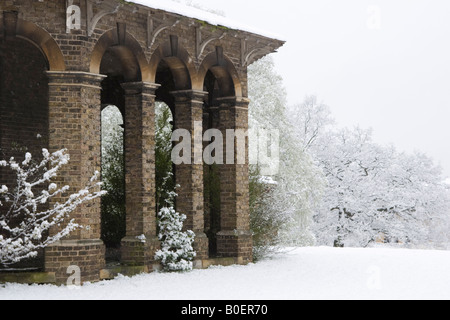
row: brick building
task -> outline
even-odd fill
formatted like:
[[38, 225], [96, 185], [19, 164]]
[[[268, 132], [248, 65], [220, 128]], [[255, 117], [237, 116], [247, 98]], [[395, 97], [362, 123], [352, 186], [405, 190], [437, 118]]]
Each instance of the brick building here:
[[[148, 0], [145, 5], [115, 0], [1, 0], [0, 5], [0, 148], [10, 150], [19, 144], [36, 154], [43, 146], [52, 151], [66, 148], [71, 156], [70, 165], [58, 176], [58, 182], [79, 190], [101, 165], [101, 107], [112, 103], [122, 111], [125, 124], [126, 237], [121, 242], [121, 273], [131, 270], [152, 271], [154, 254], [159, 246], [156, 233], [155, 202], [155, 101], [163, 101], [172, 109], [175, 127], [194, 131], [194, 121], [201, 121], [204, 129], [248, 129], [248, 110], [247, 67], [253, 62], [283, 46], [283, 41], [231, 24], [221, 23], [221, 18], [192, 9], [183, 12], [181, 4], [169, 9], [160, 5], [168, 1]], [[197, 267], [209, 265], [211, 252], [223, 262], [244, 263], [251, 261], [252, 240], [249, 228], [248, 185], [248, 164], [220, 165], [220, 229], [215, 233], [216, 248], [210, 251], [208, 238], [210, 219], [205, 213], [203, 175], [205, 166], [196, 162], [190, 165], [179, 165], [176, 169], [176, 181], [181, 187], [178, 191], [177, 210], [187, 215], [186, 227], [196, 233]], [[96, 281], [111, 274], [105, 266], [105, 247], [100, 238], [101, 219], [100, 199], [78, 209], [73, 216], [79, 224], [90, 226], [49, 247], [41, 255], [41, 271], [54, 277], [56, 283], [66, 283], [68, 266], [75, 265], [81, 268], [82, 281]], [[12, 178], [0, 171], [0, 179], [5, 185]], [[145, 244], [138, 238], [141, 234], [147, 236]]]

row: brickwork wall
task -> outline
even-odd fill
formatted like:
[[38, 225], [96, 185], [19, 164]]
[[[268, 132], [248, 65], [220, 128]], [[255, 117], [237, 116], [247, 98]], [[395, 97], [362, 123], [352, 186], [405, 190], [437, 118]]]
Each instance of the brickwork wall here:
[[[137, 83], [126, 83], [122, 85], [125, 91], [125, 157], [126, 209], [127, 213], [126, 222], [126, 237], [122, 242], [122, 263], [130, 265], [145, 265], [151, 267], [154, 261], [154, 255], [159, 247], [156, 232], [155, 201], [155, 192], [156, 188], [155, 181], [155, 94], [156, 86], [139, 82]], [[145, 235], [145, 242], [138, 238]]]
[[[48, 72], [49, 82], [49, 148], [50, 152], [66, 148], [70, 156], [70, 163], [62, 169], [55, 181], [58, 185], [70, 185], [70, 193], [78, 191], [88, 184], [95, 171], [100, 171], [101, 151], [101, 136], [100, 132], [101, 124], [100, 95], [102, 76], [79, 72]], [[70, 216], [81, 226], [88, 227], [73, 232], [62, 241], [46, 250], [45, 271], [56, 273], [58, 282], [62, 281], [68, 277], [66, 270], [68, 266], [73, 265], [80, 267], [82, 271], [82, 281], [99, 281], [99, 270], [105, 266], [105, 251], [103, 243], [100, 239], [101, 229], [100, 199], [95, 199], [79, 207]], [[68, 195], [64, 195], [60, 198], [54, 198], [51, 203], [57, 202], [63, 202]], [[51, 230], [51, 234], [58, 232], [59, 228]]]
[[[209, 248], [210, 256], [215, 257], [217, 254], [217, 245], [216, 236], [220, 229], [220, 193], [221, 185], [219, 169], [219, 165], [215, 164], [211, 165], [203, 164], [205, 185], [204, 196], [204, 209], [205, 233], [207, 234], [209, 241]], [[203, 126], [203, 131], [216, 128], [219, 128], [220, 123], [218, 107], [204, 107]], [[204, 141], [203, 145], [204, 149], [210, 145], [212, 141]], [[212, 156], [217, 156], [220, 154], [216, 149], [216, 154]]]
[[[91, 177], [96, 171], [100, 172], [101, 154], [101, 128], [100, 83], [104, 76], [75, 72], [49, 72], [49, 148], [50, 152], [66, 149], [70, 156], [69, 165], [63, 168], [56, 180], [59, 185], [71, 185], [70, 193], [77, 191], [88, 185]], [[73, 215], [81, 225], [90, 226], [90, 228], [75, 232], [68, 239], [100, 239], [100, 199], [96, 199], [80, 207]]]
[[45, 263], [47, 272], [55, 272], [57, 284], [67, 284], [67, 281], [71, 274], [69, 267], [74, 266], [80, 268], [80, 281], [85, 282], [94, 282], [99, 280], [99, 271], [105, 268], [105, 262], [104, 258], [105, 254], [105, 248], [102, 241], [64, 241], [51, 246], [50, 246], [45, 249]]
[[147, 266], [149, 270], [152, 270], [155, 261], [154, 257], [156, 252], [160, 249], [160, 244], [158, 238], [154, 237], [150, 238], [148, 237], [142, 241], [136, 239], [136, 237], [126, 237], [122, 240], [121, 247], [121, 264], [128, 266]]
[[251, 232], [226, 231], [222, 231], [217, 234], [217, 249], [219, 257], [238, 257], [240, 263], [245, 264], [252, 262], [252, 242], [253, 244]]
[[[245, 141], [240, 141], [239, 137], [229, 141], [226, 137], [224, 140], [224, 157], [226, 164], [220, 166], [221, 204], [221, 230], [217, 236], [218, 255], [224, 257], [239, 257], [248, 262], [252, 260], [252, 239], [250, 231], [249, 206], [249, 177], [248, 154], [248, 137], [245, 137]], [[238, 136], [237, 130], [241, 130], [244, 134], [248, 129], [248, 105], [249, 101], [246, 99], [226, 98], [218, 98], [219, 109], [220, 125], [223, 136], [227, 137], [227, 130], [234, 129]], [[226, 144], [230, 142], [234, 143], [231, 147]], [[229, 151], [233, 153], [233, 155], [230, 160]], [[232, 164], [227, 163], [232, 160]]]

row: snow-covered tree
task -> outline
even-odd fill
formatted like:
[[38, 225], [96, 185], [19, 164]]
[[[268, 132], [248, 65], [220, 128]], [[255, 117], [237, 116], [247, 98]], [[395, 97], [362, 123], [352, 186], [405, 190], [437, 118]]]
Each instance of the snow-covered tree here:
[[382, 209], [387, 206], [384, 200], [384, 187], [380, 182], [380, 173], [387, 164], [388, 154], [382, 149], [371, 143], [371, 137], [370, 132], [359, 130], [351, 130], [345, 129], [334, 134], [326, 134], [326, 145], [323, 139], [316, 149], [317, 155], [327, 178], [328, 185], [318, 213], [315, 217], [317, 234], [319, 243], [331, 244], [338, 246], [349, 245], [352, 241], [359, 245], [366, 245], [381, 233], [382, 227], [379, 222], [383, 214]]
[[[309, 228], [314, 206], [320, 197], [320, 192], [324, 186], [320, 169], [302, 147], [295, 133], [294, 127], [288, 118], [287, 109], [286, 93], [282, 83], [282, 78], [277, 74], [273, 59], [268, 56], [249, 66], [249, 95], [251, 102], [249, 109], [249, 124], [251, 132], [255, 133], [266, 130], [277, 130], [279, 134], [279, 160], [278, 171], [268, 179], [259, 176], [261, 163], [251, 168], [251, 200], [257, 203], [251, 203], [251, 213], [252, 229], [255, 234], [255, 251], [265, 255], [269, 249], [293, 241], [298, 244], [312, 244]], [[258, 144], [258, 136], [249, 136], [250, 149]], [[256, 197], [252, 192], [257, 192]]]
[[[0, 207], [2, 207], [2, 215], [0, 215], [0, 265], [11, 265], [28, 258], [36, 257], [38, 250], [46, 247], [65, 237], [77, 228], [86, 227], [78, 225], [69, 215], [82, 204], [101, 196], [105, 193], [100, 190], [101, 183], [96, 182], [99, 175], [97, 171], [92, 178], [88, 186], [68, 196], [69, 186], [59, 186], [52, 181], [57, 175], [60, 169], [69, 162], [70, 158], [65, 149], [51, 153], [46, 149], [42, 149], [42, 160], [35, 162], [30, 153], [26, 153], [23, 162], [17, 162], [14, 158], [0, 161], [0, 167], [4, 170], [11, 170], [17, 179], [14, 186], [0, 185]], [[61, 202], [49, 201], [52, 199], [65, 199]], [[50, 229], [59, 231], [49, 233]], [[63, 223], [65, 227], [60, 227]]]
[[322, 102], [318, 101], [317, 97], [313, 95], [305, 96], [304, 100], [301, 104], [288, 107], [288, 116], [290, 123], [293, 127], [295, 136], [301, 144], [303, 150], [308, 151], [317, 145], [316, 141], [333, 125], [335, 125], [335, 121], [332, 116], [330, 108]]
[[387, 222], [389, 229], [385, 233], [385, 239], [391, 242], [396, 241], [413, 245], [433, 247], [440, 246], [448, 246], [450, 230], [449, 226], [450, 220], [450, 191], [444, 180], [442, 169], [434, 163], [432, 159], [423, 153], [415, 152], [411, 154], [401, 153], [394, 150], [388, 169], [381, 172], [388, 177], [383, 178], [387, 184], [386, 198], [385, 202], [391, 204], [383, 211], [391, 213]]
[[442, 175], [431, 159], [422, 154], [417, 153], [409, 155], [399, 152], [392, 147], [382, 147], [372, 141], [370, 132], [359, 130], [343, 130], [327, 140], [328, 145], [323, 147], [324, 152], [319, 156], [329, 183], [317, 221], [318, 233], [323, 241], [328, 244], [332, 241], [339, 246], [343, 245], [366, 246], [375, 241], [397, 242], [417, 245], [429, 243], [429, 237], [436, 220], [443, 221], [450, 211], [448, 190], [444, 187]]
[[[161, 262], [164, 271], [168, 272], [189, 271], [193, 269], [193, 259], [195, 258], [196, 254], [193, 248], [193, 244], [195, 236], [194, 232], [190, 230], [186, 231], [183, 231], [183, 224], [187, 217], [183, 214], [178, 213], [174, 208], [174, 200], [176, 196], [175, 192], [171, 192], [165, 196], [167, 205], [161, 208], [158, 214], [158, 224], [159, 232], [158, 237], [161, 242], [161, 249], [156, 252], [155, 257], [156, 260]], [[167, 182], [171, 179], [169, 175], [165, 181]]]
[[323, 199], [314, 216], [314, 230], [319, 244], [341, 246], [366, 246], [376, 241], [417, 245], [448, 242], [446, 235], [449, 231], [450, 200], [448, 187], [444, 184], [441, 170], [426, 156], [420, 153], [408, 154], [397, 151], [393, 146], [381, 146], [373, 141], [371, 130], [339, 128], [334, 126], [330, 111], [324, 104], [318, 103], [316, 97], [307, 97], [304, 103], [290, 109], [290, 117], [296, 129], [296, 133], [305, 148], [320, 165], [326, 177], [327, 183]]

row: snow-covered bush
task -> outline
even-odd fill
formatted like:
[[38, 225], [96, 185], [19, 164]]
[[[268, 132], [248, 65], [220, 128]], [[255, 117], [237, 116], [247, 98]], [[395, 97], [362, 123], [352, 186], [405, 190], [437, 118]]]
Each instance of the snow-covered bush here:
[[[193, 248], [193, 244], [195, 236], [194, 232], [190, 230], [183, 232], [183, 224], [187, 217], [183, 214], [178, 213], [174, 208], [175, 197], [178, 195], [173, 191], [168, 191], [164, 196], [166, 205], [159, 210], [157, 218], [159, 232], [158, 237], [161, 242], [161, 249], [156, 252], [155, 256], [155, 260], [160, 261], [164, 271], [168, 272], [189, 271], [193, 269], [193, 260], [196, 254]], [[166, 189], [166, 184], [171, 183], [172, 178], [170, 173], [168, 173], [162, 184], [162, 189]]]
[[[70, 219], [70, 215], [77, 207], [86, 202], [102, 196], [105, 192], [100, 190], [101, 183], [96, 182], [99, 175], [97, 171], [91, 179], [89, 185], [74, 194], [68, 195], [69, 186], [59, 186], [51, 180], [57, 176], [60, 169], [69, 162], [70, 157], [66, 150], [61, 150], [51, 153], [46, 149], [42, 149], [42, 160], [35, 162], [30, 153], [26, 153], [24, 160], [18, 163], [13, 157], [8, 161], [0, 161], [1, 170], [11, 170], [17, 179], [14, 186], [0, 185], [0, 205], [2, 212], [0, 216], [0, 265], [11, 265], [28, 258], [36, 257], [38, 250], [46, 247], [60, 240], [78, 228], [85, 227], [77, 224], [74, 219]], [[54, 198], [59, 200], [64, 199], [60, 202], [49, 201]], [[58, 232], [48, 233], [53, 228]]]
[[164, 271], [170, 272], [181, 271], [189, 271], [193, 269], [193, 260], [196, 255], [192, 246], [194, 241], [195, 235], [192, 231], [183, 232], [182, 230], [184, 221], [186, 220], [186, 216], [178, 213], [173, 207], [162, 207], [158, 214], [159, 238], [161, 242], [161, 250], [158, 251], [155, 256], [156, 260], [161, 262]]
[[259, 175], [257, 166], [250, 166], [249, 185], [250, 221], [250, 226], [253, 236], [253, 260], [257, 261], [275, 252], [282, 243], [278, 233], [283, 226], [283, 220], [278, 219], [279, 215], [274, 215], [272, 211], [266, 210], [267, 204], [266, 199], [272, 196], [276, 182]]

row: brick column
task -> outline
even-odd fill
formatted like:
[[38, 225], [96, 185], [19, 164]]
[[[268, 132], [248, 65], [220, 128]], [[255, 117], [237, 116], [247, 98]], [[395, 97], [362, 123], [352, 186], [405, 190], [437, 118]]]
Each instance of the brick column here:
[[[219, 98], [218, 102], [220, 106], [220, 125], [224, 138], [224, 164], [220, 166], [221, 194], [221, 230], [217, 235], [217, 247], [219, 257], [237, 257], [240, 263], [247, 263], [252, 261], [252, 237], [250, 229], [249, 202], [249, 176], [248, 153], [248, 136], [241, 146], [239, 139], [230, 138], [231, 133], [226, 130], [241, 130], [245, 132], [248, 130], [248, 109], [249, 99], [232, 97], [230, 98]], [[229, 146], [230, 143], [235, 145]], [[245, 157], [238, 157], [241, 155]]]
[[[71, 186], [70, 193], [76, 192], [87, 185], [94, 172], [101, 170], [101, 106], [100, 102], [101, 82], [104, 77], [99, 75], [81, 72], [48, 72], [49, 84], [49, 148], [51, 152], [66, 148], [70, 156], [70, 163], [63, 168], [55, 182], [60, 186], [67, 185]], [[78, 208], [71, 216], [79, 224], [88, 228], [82, 229], [71, 234], [63, 240], [45, 249], [45, 268], [47, 272], [55, 272], [58, 283], [64, 284], [69, 276], [67, 267], [72, 266], [80, 267], [81, 273], [81, 281], [99, 281], [99, 272], [104, 266], [104, 243], [100, 240], [101, 234], [101, 214], [100, 199], [96, 199]], [[50, 235], [54, 234], [58, 230], [51, 230]], [[64, 199], [54, 199], [53, 201], [64, 201]]]
[[159, 242], [157, 238], [157, 233], [155, 210], [155, 192], [156, 188], [155, 181], [155, 91], [159, 85], [141, 82], [125, 83], [122, 86], [125, 92], [125, 155], [126, 211], [126, 236], [122, 241], [122, 263], [130, 265], [148, 266], [150, 271], [153, 264], [155, 252], [159, 249]]
[[[205, 231], [209, 240], [209, 253], [211, 257], [217, 256], [217, 245], [216, 236], [220, 229], [220, 185], [219, 164], [215, 163], [211, 165], [204, 163], [204, 182], [205, 180], [204, 189], [204, 199]], [[220, 129], [219, 106], [209, 106], [204, 112], [203, 132], [210, 129]], [[204, 149], [208, 147], [211, 143], [211, 141], [204, 141], [203, 144]]]
[[[176, 208], [178, 212], [187, 216], [183, 229], [195, 231], [196, 236], [194, 246], [198, 260], [208, 258], [208, 239], [204, 231], [204, 198], [203, 191], [204, 187], [203, 172], [202, 141], [196, 144], [194, 140], [196, 135], [202, 140], [203, 106], [203, 99], [207, 93], [199, 91], [186, 90], [182, 91], [171, 92], [175, 99], [174, 129], [185, 129], [189, 131], [191, 135], [191, 164], [181, 164], [176, 166], [175, 171], [176, 184], [180, 186], [177, 190]], [[200, 124], [199, 130], [194, 130], [196, 122]]]

